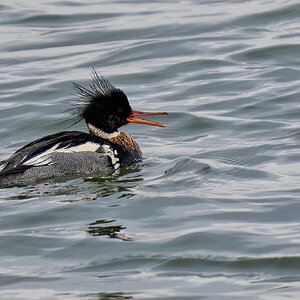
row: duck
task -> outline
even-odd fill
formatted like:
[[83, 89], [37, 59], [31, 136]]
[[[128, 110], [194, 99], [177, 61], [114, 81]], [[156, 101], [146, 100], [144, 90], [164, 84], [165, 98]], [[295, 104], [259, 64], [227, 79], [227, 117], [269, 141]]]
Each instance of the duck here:
[[76, 92], [76, 100], [70, 108], [74, 123], [84, 120], [89, 132], [75, 131], [63, 131], [45, 136], [27, 144], [15, 152], [7, 159], [1, 162], [0, 181], [0, 187], [7, 187], [28, 185], [51, 182], [51, 180], [77, 176], [105, 176], [133, 163], [139, 162], [143, 159], [142, 152], [138, 144], [131, 135], [123, 131], [119, 131], [119, 128], [130, 123], [142, 124], [152, 126], [165, 127], [165, 124], [148, 120], [143, 118], [147, 116], [166, 115], [168, 112], [146, 112], [133, 110], [125, 93], [121, 89], [114, 86], [105, 78], [92, 69], [92, 80], [89, 86], [85, 87], [73, 81], [73, 86]]

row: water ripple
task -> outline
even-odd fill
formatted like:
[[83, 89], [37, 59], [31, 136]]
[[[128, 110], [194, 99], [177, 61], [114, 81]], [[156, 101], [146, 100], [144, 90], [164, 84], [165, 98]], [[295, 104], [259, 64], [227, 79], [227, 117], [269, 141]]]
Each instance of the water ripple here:
[[167, 110], [170, 114], [162, 121], [167, 123], [166, 129], [127, 125], [126, 130], [136, 138], [144, 152], [144, 161], [109, 177], [73, 178], [43, 186], [0, 189], [1, 217], [0, 299], [151, 299], [266, 299], [297, 298], [299, 291], [298, 265], [299, 261], [299, 110], [299, 4], [297, 0], [255, 1], [151, 1], [38, 1], [22, 2], [14, 0], [0, 5], [0, 22], [2, 27], [0, 113], [1, 161], [29, 141], [54, 132], [65, 130], [86, 130], [83, 122], [71, 127], [68, 114], [64, 112], [69, 107], [73, 81], [88, 85], [92, 67], [126, 92], [134, 110]]

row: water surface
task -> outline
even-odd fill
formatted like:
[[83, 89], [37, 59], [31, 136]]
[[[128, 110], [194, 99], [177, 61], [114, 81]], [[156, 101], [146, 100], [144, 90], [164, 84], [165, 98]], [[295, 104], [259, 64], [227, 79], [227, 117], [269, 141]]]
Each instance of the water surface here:
[[156, 119], [168, 123], [165, 129], [130, 125], [124, 128], [136, 138], [144, 152], [145, 160], [112, 176], [90, 180], [79, 178], [43, 186], [1, 189], [0, 236], [0, 299], [268, 299], [297, 298], [300, 292], [300, 219], [299, 184], [300, 166], [299, 141], [300, 9], [299, 1], [195, 1], [42, 1], [13, 1], [0, 2], [1, 65], [0, 82], [0, 116], [1, 160], [6, 158], [24, 144], [44, 135], [64, 130], [86, 130], [83, 122], [71, 127], [67, 110], [72, 96], [72, 81], [88, 85], [92, 67], [126, 92], [134, 108], [138, 110], [166, 110], [171, 114]]

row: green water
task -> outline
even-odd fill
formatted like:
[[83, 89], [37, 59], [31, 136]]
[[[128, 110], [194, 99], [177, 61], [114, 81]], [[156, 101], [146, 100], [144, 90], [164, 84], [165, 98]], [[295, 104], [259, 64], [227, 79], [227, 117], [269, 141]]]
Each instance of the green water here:
[[164, 128], [129, 125], [123, 128], [134, 136], [144, 152], [145, 160], [110, 177], [89, 180], [79, 178], [43, 186], [0, 189], [0, 299], [25, 299], [107, 299], [297, 299], [300, 294], [300, 189], [299, 185], [300, 95], [300, 6], [299, 1], [203, 1], [42, 1], [1, 1], [0, 8], [1, 39], [0, 52], [0, 155], [3, 160], [26, 143], [48, 134], [65, 130], [86, 130], [84, 122], [72, 126], [67, 112], [72, 96], [72, 80], [84, 85], [89, 83], [92, 67], [126, 92], [134, 109], [149, 111], [168, 111], [169, 115], [155, 118], [168, 126]]

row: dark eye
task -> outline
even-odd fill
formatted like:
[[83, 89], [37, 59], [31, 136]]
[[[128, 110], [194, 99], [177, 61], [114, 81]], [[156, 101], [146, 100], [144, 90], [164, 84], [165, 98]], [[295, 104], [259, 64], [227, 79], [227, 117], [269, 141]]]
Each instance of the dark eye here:
[[119, 113], [123, 113], [124, 109], [123, 111], [123, 108], [119, 108], [118, 111]]

